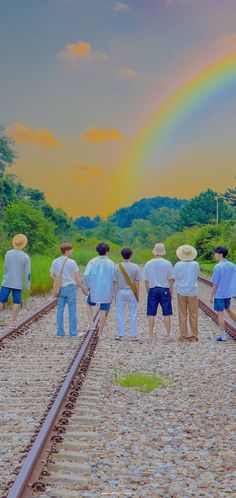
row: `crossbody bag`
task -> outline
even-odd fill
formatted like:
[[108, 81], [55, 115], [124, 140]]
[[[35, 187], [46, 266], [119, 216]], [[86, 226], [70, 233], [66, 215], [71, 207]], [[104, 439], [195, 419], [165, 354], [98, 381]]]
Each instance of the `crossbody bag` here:
[[123, 275], [126, 281], [133, 293], [138, 303], [139, 300], [137, 290], [137, 288], [135, 284], [130, 278], [128, 274], [122, 264], [123, 263], [119, 263], [118, 266], [118, 267]]

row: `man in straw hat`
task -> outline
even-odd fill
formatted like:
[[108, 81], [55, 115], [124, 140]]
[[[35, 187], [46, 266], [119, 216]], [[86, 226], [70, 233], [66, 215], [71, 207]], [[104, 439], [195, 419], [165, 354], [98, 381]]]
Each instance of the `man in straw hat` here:
[[[178, 316], [180, 331], [180, 341], [198, 341], [198, 303], [197, 290], [198, 288], [197, 281], [200, 270], [199, 264], [195, 260], [197, 253], [196, 249], [190, 245], [181, 245], [176, 251], [177, 256], [180, 261], [175, 264], [174, 273], [175, 282], [174, 286], [177, 294]], [[191, 336], [189, 333], [187, 324], [188, 316], [191, 330]]]
[[12, 243], [13, 249], [9, 250], [5, 255], [4, 270], [1, 290], [0, 291], [0, 311], [2, 311], [4, 304], [8, 302], [9, 295], [12, 293], [13, 299], [12, 326], [14, 328], [16, 324], [16, 318], [21, 302], [22, 288], [30, 289], [30, 258], [23, 250], [26, 246], [28, 242], [27, 237], [22, 234], [18, 234], [13, 238]]
[[147, 311], [149, 330], [149, 338], [151, 342], [151, 348], [153, 344], [153, 331], [155, 322], [155, 318], [159, 304], [161, 305], [168, 340], [170, 339], [171, 327], [172, 304], [173, 284], [173, 265], [165, 258], [166, 252], [164, 244], [159, 242], [160, 243], [156, 243], [152, 252], [155, 257], [146, 263], [144, 267], [143, 276], [145, 283], [146, 290], [148, 294], [147, 307]]

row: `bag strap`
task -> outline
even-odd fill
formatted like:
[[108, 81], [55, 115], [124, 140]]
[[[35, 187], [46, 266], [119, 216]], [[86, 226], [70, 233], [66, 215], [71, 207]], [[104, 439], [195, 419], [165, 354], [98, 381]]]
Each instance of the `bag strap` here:
[[68, 259], [68, 257], [66, 257], [62, 265], [59, 275], [59, 280], [63, 279], [62, 278], [63, 273], [65, 265]]
[[135, 283], [131, 280], [128, 274], [122, 264], [123, 263], [119, 263], [118, 266], [118, 267], [123, 275], [127, 283], [131, 289], [137, 301], [138, 301], [138, 296], [136, 287]]

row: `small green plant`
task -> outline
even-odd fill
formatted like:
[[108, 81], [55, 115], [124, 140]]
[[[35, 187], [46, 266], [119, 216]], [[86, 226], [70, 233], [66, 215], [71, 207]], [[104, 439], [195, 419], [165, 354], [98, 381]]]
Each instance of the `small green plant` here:
[[117, 372], [115, 372], [114, 376], [114, 380], [115, 384], [122, 386], [122, 387], [135, 388], [142, 392], [150, 392], [156, 388], [160, 388], [167, 387], [167, 383], [162, 377], [151, 374], [146, 374], [138, 372], [130, 373], [123, 377], [118, 377]]

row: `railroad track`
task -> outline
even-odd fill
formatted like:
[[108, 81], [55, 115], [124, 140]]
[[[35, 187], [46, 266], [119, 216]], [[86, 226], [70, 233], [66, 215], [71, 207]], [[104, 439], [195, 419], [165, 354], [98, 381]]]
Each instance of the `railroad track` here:
[[[217, 317], [217, 313], [216, 313], [211, 305], [206, 302], [206, 300], [199, 297], [198, 302], [201, 309], [216, 323], [218, 323]], [[225, 320], [225, 327], [226, 331], [232, 338], [236, 340], [236, 325], [234, 325], [227, 320]], [[199, 276], [198, 281], [199, 279], [199, 282], [204, 284], [209, 287], [211, 287], [211, 281], [205, 277], [201, 276]]]
[[34, 493], [46, 491], [46, 487], [42, 479], [49, 475], [47, 467], [51, 462], [52, 457], [57, 451], [56, 444], [63, 442], [63, 435], [66, 431], [66, 427], [69, 423], [69, 420], [73, 413], [76, 401], [79, 395], [82, 384], [98, 341], [97, 333], [98, 319], [98, 312], [94, 322], [94, 330], [89, 330], [81, 345], [78, 353], [68, 370], [66, 378], [54, 397], [49, 404], [47, 409], [42, 418], [38, 428], [30, 443], [26, 449], [28, 453], [24, 461], [19, 473], [14, 482], [9, 482], [7, 488], [7, 494], [2, 498], [28, 498], [35, 496]]
[[0, 348], [1, 346], [2, 348], [4, 339], [14, 338], [17, 335], [22, 333], [31, 325], [39, 320], [45, 315], [55, 308], [57, 303], [57, 299], [51, 299], [50, 301], [43, 306], [38, 309], [37, 311], [30, 314], [24, 319], [19, 321], [17, 325], [14, 329], [10, 327], [5, 329], [1, 329], [0, 342]]
[[[63, 490], [60, 480], [65, 481], [68, 486], [74, 486], [74, 482], [70, 482], [70, 476], [61, 477], [61, 468], [64, 472], [71, 467], [77, 472], [78, 489], [86, 489], [88, 482], [83, 475], [91, 471], [91, 467], [86, 463], [86, 450], [89, 445], [88, 441], [90, 437], [96, 439], [96, 433], [87, 430], [90, 418], [96, 423], [97, 414], [95, 392], [90, 393], [87, 397], [85, 391], [85, 404], [87, 408], [77, 406], [76, 402], [81, 391], [81, 387], [97, 344], [97, 334], [96, 330], [87, 333], [74, 360], [68, 369], [66, 378], [51, 400], [36, 430], [23, 454], [23, 463], [21, 468], [16, 469], [17, 476], [15, 481], [10, 481], [7, 485], [3, 498], [31, 498], [35, 496], [49, 497], [57, 496], [72, 498], [79, 496], [76, 491]], [[216, 322], [216, 314], [206, 302], [199, 298], [199, 307]], [[63, 454], [68, 460], [67, 464], [54, 463], [61, 445]], [[70, 419], [78, 424], [82, 424], [85, 432], [70, 430]], [[24, 330], [35, 319], [34, 315], [20, 324], [20, 331]], [[236, 336], [236, 329], [227, 322], [227, 331], [235, 340]], [[37, 312], [37, 320], [43, 316], [44, 311], [42, 309]], [[209, 281], [201, 276], [201, 280], [205, 285], [210, 285]], [[52, 302], [49, 311], [57, 304]], [[77, 437], [79, 441], [80, 452], [77, 452], [78, 445]], [[15, 329], [12, 333], [16, 335]]]

